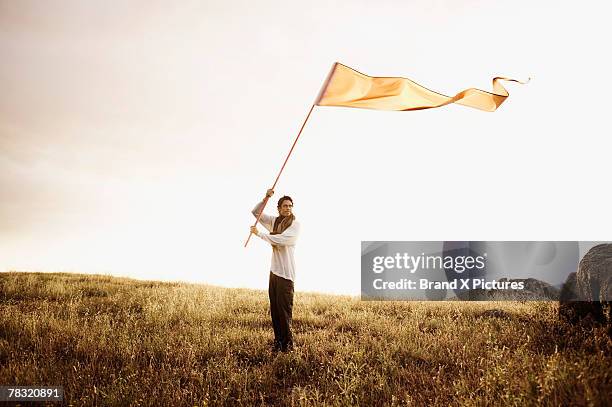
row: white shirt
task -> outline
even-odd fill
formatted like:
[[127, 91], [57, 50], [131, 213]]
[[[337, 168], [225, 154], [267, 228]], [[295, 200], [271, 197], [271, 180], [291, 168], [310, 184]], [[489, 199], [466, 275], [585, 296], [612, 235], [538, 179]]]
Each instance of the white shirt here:
[[[276, 275], [283, 278], [295, 281], [295, 268], [296, 270], [294, 255], [295, 246], [300, 230], [300, 225], [295, 219], [289, 227], [283, 233], [272, 235], [260, 232], [256, 235], [272, 245], [272, 258], [270, 271]], [[276, 217], [266, 214], [262, 214], [260, 218], [260, 222], [268, 231], [272, 232], [274, 223]], [[257, 218], [263, 204], [263, 200], [255, 206], [251, 213]]]

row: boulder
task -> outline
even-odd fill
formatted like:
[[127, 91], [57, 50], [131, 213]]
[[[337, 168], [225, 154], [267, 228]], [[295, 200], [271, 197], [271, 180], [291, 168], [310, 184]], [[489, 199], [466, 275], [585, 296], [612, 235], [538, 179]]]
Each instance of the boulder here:
[[583, 301], [607, 301], [612, 300], [612, 244], [600, 244], [590, 249], [580, 262], [576, 278], [576, 282], [579, 299]]
[[609, 314], [610, 302], [612, 298], [612, 244], [600, 244], [590, 249], [581, 260], [578, 267], [578, 271], [569, 275], [561, 290], [559, 313], [561, 317], [574, 323], [588, 316], [595, 321], [608, 324], [612, 322]]

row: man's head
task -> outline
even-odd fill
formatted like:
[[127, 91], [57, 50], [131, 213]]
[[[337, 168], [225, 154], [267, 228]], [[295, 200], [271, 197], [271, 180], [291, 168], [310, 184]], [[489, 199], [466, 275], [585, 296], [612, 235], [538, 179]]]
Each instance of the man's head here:
[[287, 196], [284, 196], [279, 199], [277, 206], [278, 211], [280, 216], [286, 217], [287, 216], [291, 216], [293, 207], [293, 202], [291, 197]]

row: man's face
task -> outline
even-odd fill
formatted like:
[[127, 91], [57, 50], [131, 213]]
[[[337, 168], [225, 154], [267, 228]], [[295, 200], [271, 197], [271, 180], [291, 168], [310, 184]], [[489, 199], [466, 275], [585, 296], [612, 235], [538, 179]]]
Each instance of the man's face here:
[[287, 199], [286, 199], [281, 202], [281, 204], [278, 208], [279, 214], [282, 216], [289, 216], [293, 213], [292, 212], [293, 205], [291, 201]]

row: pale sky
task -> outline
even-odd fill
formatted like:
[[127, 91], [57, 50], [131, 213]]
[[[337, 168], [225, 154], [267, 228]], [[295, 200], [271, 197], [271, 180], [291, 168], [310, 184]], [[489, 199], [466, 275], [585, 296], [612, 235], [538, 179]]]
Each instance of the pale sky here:
[[[259, 237], [243, 248], [252, 219], [250, 210], [270, 187], [332, 63], [338, 61], [372, 76], [402, 76], [449, 96], [471, 86], [489, 90], [492, 77], [533, 78], [528, 85], [507, 84], [510, 96], [497, 112], [487, 113], [459, 106], [412, 112], [389, 112], [327, 107], [316, 107], [276, 188], [277, 196], [292, 195], [302, 231], [296, 250], [296, 291], [359, 294], [361, 240], [609, 240], [612, 229], [610, 181], [609, 79], [608, 39], [612, 37], [607, 2], [351, 1], [270, 2], [234, 1], [0, 1], [0, 270], [102, 273], [146, 279], [193, 281], [231, 287], [266, 288], [271, 250]], [[267, 211], [275, 215], [275, 203]]]

